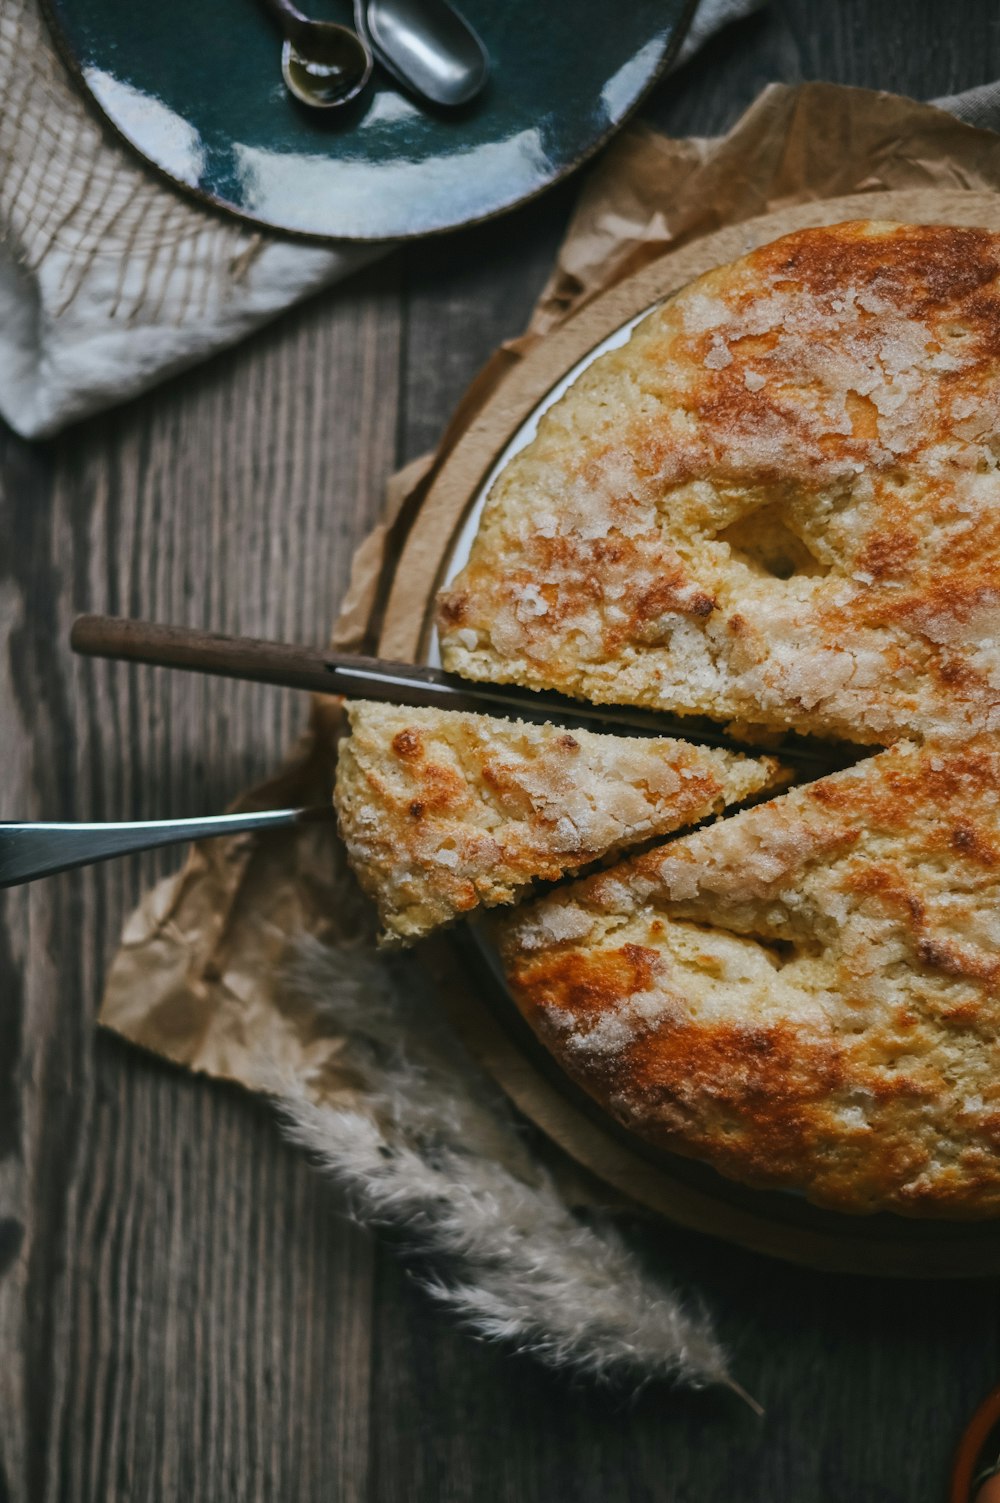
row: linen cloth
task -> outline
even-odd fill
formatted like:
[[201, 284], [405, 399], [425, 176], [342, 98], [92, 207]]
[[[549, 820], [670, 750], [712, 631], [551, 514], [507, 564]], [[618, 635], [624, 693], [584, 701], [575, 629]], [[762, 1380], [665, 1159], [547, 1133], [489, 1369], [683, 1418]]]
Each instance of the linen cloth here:
[[[116, 139], [85, 100], [53, 47], [36, 0], [5, 0], [0, 10], [0, 414], [24, 438], [46, 437], [73, 421], [131, 397], [244, 336], [283, 310], [386, 252], [387, 244], [302, 243], [203, 207], [171, 188]], [[757, 8], [764, 0], [702, 0], [677, 62], [683, 62], [722, 25]]]

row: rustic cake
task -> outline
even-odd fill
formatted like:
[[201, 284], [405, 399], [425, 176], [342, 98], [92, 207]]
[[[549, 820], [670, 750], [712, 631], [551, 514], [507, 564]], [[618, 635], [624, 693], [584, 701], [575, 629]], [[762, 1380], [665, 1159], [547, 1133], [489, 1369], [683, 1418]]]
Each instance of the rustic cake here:
[[[963, 1217], [1000, 1214], [1000, 351], [1000, 236], [975, 228], [858, 222], [796, 232], [699, 279], [643, 319], [627, 343], [595, 359], [494, 483], [467, 564], [438, 598], [443, 664], [469, 678], [558, 690], [599, 703], [629, 703], [756, 727], [888, 748], [850, 768], [624, 860], [496, 921], [505, 969], [521, 1011], [571, 1077], [630, 1130], [750, 1184], [793, 1190], [836, 1209]], [[463, 903], [515, 897], [527, 868], [539, 869], [534, 805], [526, 823], [531, 856], [489, 865], [484, 896], [470, 878]], [[548, 843], [576, 783], [572, 772], [547, 804], [546, 876], [622, 843], [604, 824], [579, 856]], [[371, 885], [385, 887], [392, 857], [409, 881], [409, 850], [389, 822], [390, 854], [370, 863]], [[428, 890], [433, 920], [464, 906], [433, 879], [417, 886], [418, 933]], [[492, 795], [472, 823], [502, 845], [511, 811]], [[392, 914], [408, 905], [387, 880]], [[510, 839], [523, 840], [524, 816], [515, 813]]]

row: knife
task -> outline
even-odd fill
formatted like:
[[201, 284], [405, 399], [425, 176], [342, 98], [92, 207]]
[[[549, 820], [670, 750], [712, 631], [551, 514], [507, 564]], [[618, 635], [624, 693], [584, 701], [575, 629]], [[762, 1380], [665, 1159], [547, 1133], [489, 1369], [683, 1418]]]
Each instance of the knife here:
[[[126, 618], [84, 614], [76, 619], [70, 634], [71, 647], [79, 654], [187, 670], [311, 691], [318, 693], [404, 705], [493, 714], [642, 736], [678, 736], [696, 743], [754, 753], [724, 732], [650, 710], [620, 705], [596, 705], [560, 694], [469, 681], [440, 669], [252, 638], [232, 636]], [[846, 762], [842, 754], [795, 738], [781, 746], [779, 756], [816, 776]]]

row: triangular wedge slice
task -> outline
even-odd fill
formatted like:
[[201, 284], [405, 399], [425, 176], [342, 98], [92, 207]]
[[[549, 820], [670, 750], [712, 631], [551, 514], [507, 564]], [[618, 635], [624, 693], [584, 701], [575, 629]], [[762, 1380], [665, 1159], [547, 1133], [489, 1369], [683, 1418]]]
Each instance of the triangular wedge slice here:
[[493, 487], [467, 565], [440, 597], [439, 622], [445, 666], [470, 678], [556, 689], [597, 703], [620, 702], [877, 744], [1000, 728], [1000, 236], [976, 228], [861, 222], [804, 230], [767, 245], [693, 283], [640, 323], [626, 344], [599, 357], [544, 416], [533, 441], [507, 465]]
[[409, 942], [478, 906], [511, 903], [536, 879], [554, 879], [603, 857], [702, 819], [730, 804], [788, 782], [789, 776], [772, 757], [753, 758], [670, 739], [627, 738], [449, 711], [409, 709], [356, 701], [349, 708], [351, 736], [340, 744], [335, 793], [340, 826], [352, 866], [365, 890], [376, 900], [387, 938]]
[[964, 1217], [1000, 1214], [1000, 745], [985, 736], [963, 746], [918, 749], [907, 742], [844, 771], [654, 849], [540, 900], [498, 923], [507, 978], [523, 1013], [572, 1077], [623, 1123], [655, 1143], [700, 1157], [746, 1183], [797, 1190], [834, 1209]]

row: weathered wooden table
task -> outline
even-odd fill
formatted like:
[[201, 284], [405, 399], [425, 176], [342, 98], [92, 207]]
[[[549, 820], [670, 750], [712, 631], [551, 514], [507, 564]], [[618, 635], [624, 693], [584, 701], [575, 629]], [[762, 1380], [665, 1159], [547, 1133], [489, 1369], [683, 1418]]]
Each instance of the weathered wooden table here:
[[[44, 882], [0, 897], [0, 1503], [264, 1500], [334, 1503], [472, 1499], [809, 1503], [941, 1499], [953, 1441], [980, 1394], [1000, 1378], [1000, 1301], [994, 1284], [891, 1284], [808, 1275], [666, 1227], [643, 1236], [651, 1258], [713, 1307], [741, 1380], [768, 1407], [760, 1421], [729, 1395], [678, 1395], [658, 1385], [632, 1400], [569, 1382], [461, 1334], [425, 1298], [397, 1255], [351, 1224], [336, 1196], [280, 1139], [266, 1108], [240, 1094], [188, 1078], [94, 1031], [103, 969], [142, 886], [177, 861], [169, 852]], [[465, 383], [499, 340], [520, 330], [545, 276], [576, 193], [572, 182], [502, 222], [402, 251], [206, 366], [49, 444], [31, 445], [0, 435], [0, 817], [135, 818], [214, 812], [279, 757], [304, 715], [295, 694], [70, 660], [65, 637], [75, 611], [107, 610], [305, 641], [322, 639], [345, 585], [352, 549], [379, 512], [384, 479], [398, 464], [431, 446]], [[1000, 11], [992, 1], [883, 3], [776, 0], [767, 14], [739, 24], [651, 100], [646, 117], [676, 134], [723, 130], [770, 79], [826, 78], [933, 98], [1000, 76]]]

